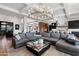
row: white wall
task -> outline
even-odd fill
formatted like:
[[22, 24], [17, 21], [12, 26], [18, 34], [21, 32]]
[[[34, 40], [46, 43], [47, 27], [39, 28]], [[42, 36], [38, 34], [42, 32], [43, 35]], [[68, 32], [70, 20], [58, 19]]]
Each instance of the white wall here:
[[[68, 26], [67, 22], [69, 21], [63, 16], [64, 17], [57, 17], [53, 19], [55, 20], [52, 19], [48, 21], [49, 26], [51, 23], [56, 23], [57, 21], [57, 26]], [[57, 31], [62, 30], [66, 31], [68, 28], [69, 27], [56, 27], [56, 29], [52, 29], [52, 31]]]
[[[0, 15], [0, 21], [2, 21], [13, 22], [14, 24], [13, 26], [14, 28], [13, 30], [15, 31], [12, 33], [16, 34], [20, 32], [21, 32], [21, 19], [17, 17], [12, 17], [4, 15]], [[19, 30], [15, 30], [15, 25], [16, 24], [19, 24], [20, 26]]]
[[[79, 3], [67, 3], [66, 5], [67, 7], [66, 12], [67, 10], [68, 18], [69, 18], [68, 21], [70, 21], [79, 20]], [[77, 31], [79, 32], [79, 29], [68, 29], [68, 32]]]
[[36, 21], [36, 20], [25, 17], [24, 18], [24, 33], [29, 31], [28, 28], [29, 25], [32, 25], [34, 29], [34, 27], [33, 23], [37, 22]]

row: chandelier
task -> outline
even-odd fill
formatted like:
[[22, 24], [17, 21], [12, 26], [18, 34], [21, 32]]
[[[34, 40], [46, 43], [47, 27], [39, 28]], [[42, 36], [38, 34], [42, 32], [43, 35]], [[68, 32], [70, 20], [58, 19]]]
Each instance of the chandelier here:
[[45, 5], [41, 3], [37, 4], [34, 4], [34, 5], [30, 7], [26, 7], [23, 12], [25, 12], [27, 17], [28, 17], [39, 20], [49, 19], [53, 18], [53, 9], [52, 9], [48, 6]]

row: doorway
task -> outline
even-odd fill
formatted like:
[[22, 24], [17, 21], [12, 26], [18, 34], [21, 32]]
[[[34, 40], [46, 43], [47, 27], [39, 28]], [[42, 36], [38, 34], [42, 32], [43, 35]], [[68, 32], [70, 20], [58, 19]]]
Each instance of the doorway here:
[[11, 22], [0, 21], [0, 33], [2, 33], [4, 35], [8, 36], [12, 36], [13, 34], [13, 23]]
[[48, 32], [48, 24], [47, 23], [39, 22], [39, 31], [42, 32]]

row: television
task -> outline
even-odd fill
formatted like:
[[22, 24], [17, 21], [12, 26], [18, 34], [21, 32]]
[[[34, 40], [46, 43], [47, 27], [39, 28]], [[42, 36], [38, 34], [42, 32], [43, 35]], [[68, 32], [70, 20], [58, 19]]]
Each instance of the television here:
[[74, 20], [76, 21], [69, 21], [68, 24], [68, 28], [71, 29], [78, 29], [79, 27], [79, 20]]

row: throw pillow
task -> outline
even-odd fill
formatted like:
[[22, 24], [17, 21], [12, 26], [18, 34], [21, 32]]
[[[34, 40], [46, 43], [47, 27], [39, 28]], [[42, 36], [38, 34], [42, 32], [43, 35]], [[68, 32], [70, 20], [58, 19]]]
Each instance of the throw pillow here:
[[75, 45], [78, 44], [79, 41], [77, 39], [73, 34], [69, 34], [67, 37], [66, 41], [71, 44]]
[[14, 36], [19, 40], [22, 38], [18, 35]]
[[65, 34], [61, 32], [60, 33], [60, 38], [66, 40], [68, 35], [69, 34]]
[[79, 41], [75, 41], [75, 46], [79, 46]]
[[74, 39], [77, 38], [73, 35], [75, 34], [68, 34], [68, 39]]
[[71, 44], [75, 45], [75, 40], [71, 39], [66, 39], [66, 43], [67, 42]]

